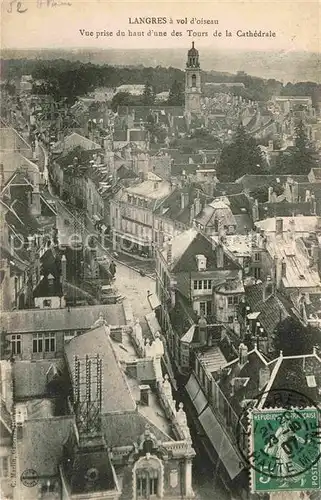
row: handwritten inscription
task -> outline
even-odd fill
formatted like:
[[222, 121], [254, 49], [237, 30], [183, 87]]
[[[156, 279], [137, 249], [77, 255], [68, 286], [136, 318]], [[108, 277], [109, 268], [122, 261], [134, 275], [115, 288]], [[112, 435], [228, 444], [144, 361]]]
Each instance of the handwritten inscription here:
[[37, 7], [39, 8], [48, 7], [50, 8], [64, 6], [69, 6], [73, 5], [71, 3], [67, 1], [68, 2], [53, 0], [37, 0]]
[[8, 13], [11, 13], [16, 12], [20, 14], [25, 13], [28, 9], [29, 8], [25, 8], [22, 2], [17, 0], [11, 0], [11, 1], [7, 10]]
[[[37, 8], [52, 8], [66, 6], [70, 6], [73, 4], [72, 3], [68, 1], [52, 0], [37, 0]], [[11, 0], [8, 6], [7, 11], [9, 14], [13, 13], [17, 13], [22, 14], [28, 11], [28, 8], [26, 7], [25, 6], [21, 0]]]

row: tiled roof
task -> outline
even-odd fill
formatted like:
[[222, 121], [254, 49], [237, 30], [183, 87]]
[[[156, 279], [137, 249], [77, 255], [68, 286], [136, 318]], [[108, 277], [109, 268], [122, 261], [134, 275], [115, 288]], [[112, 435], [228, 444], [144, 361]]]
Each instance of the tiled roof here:
[[269, 187], [269, 184], [276, 183], [280, 183], [280, 185], [284, 185], [289, 178], [291, 178], [296, 182], [308, 182], [308, 179], [306, 175], [300, 175], [296, 176], [288, 175], [256, 175], [246, 174], [234, 182], [241, 184], [243, 188], [250, 191], [259, 187], [264, 186]]
[[131, 445], [135, 442], [137, 442], [138, 437], [144, 433], [147, 422], [150, 426], [150, 429], [159, 441], [169, 441], [170, 439], [168, 435], [164, 433], [148, 419], [138, 411], [136, 411], [117, 414], [113, 414], [103, 415], [102, 420], [103, 431], [106, 441], [109, 446], [125, 446]]
[[263, 301], [263, 289], [264, 285], [263, 283], [259, 283], [246, 288], [245, 293], [246, 300], [251, 309], [252, 312], [260, 312], [258, 319], [267, 334], [272, 334], [280, 323], [285, 319], [290, 316], [290, 309], [288, 310], [277, 294], [270, 296], [267, 300]]
[[168, 196], [171, 192], [171, 187], [168, 181], [160, 181], [160, 182], [152, 180], [147, 180], [135, 185], [130, 187], [126, 191], [131, 194], [144, 197], [155, 200], [160, 200]]
[[[264, 387], [259, 388], [260, 378], [260, 370], [264, 369], [269, 370], [270, 376], [275, 363], [275, 362], [268, 363], [259, 351], [255, 347], [252, 351], [248, 352], [247, 361], [243, 366], [240, 366], [238, 358], [225, 367], [230, 371], [228, 375], [223, 373], [220, 377], [219, 386], [232, 406], [237, 415], [241, 414], [242, 408], [241, 404], [244, 399], [255, 399], [264, 389]], [[243, 385], [238, 386], [234, 384], [234, 392], [232, 395], [232, 382], [234, 378], [245, 379], [249, 379], [245, 386]]]
[[0, 131], [0, 151], [16, 151], [14, 150], [28, 151], [31, 155], [31, 147], [19, 133], [13, 128], [2, 127]]
[[115, 130], [113, 134], [113, 141], [117, 141], [126, 142], [127, 140], [127, 131], [125, 130]]
[[48, 395], [47, 383], [47, 379], [46, 375], [51, 365], [55, 365], [59, 369], [63, 369], [63, 361], [58, 359], [52, 360], [38, 360], [34, 363], [27, 361], [20, 361], [16, 360], [13, 366], [13, 371], [15, 382], [15, 396], [17, 399], [43, 397]]
[[102, 414], [135, 410], [136, 406], [135, 402], [132, 397], [130, 390], [120, 366], [113, 347], [107, 330], [103, 325], [95, 329], [80, 335], [71, 339], [69, 343], [65, 345], [65, 354], [69, 368], [70, 375], [74, 378], [74, 358], [76, 355], [82, 358], [86, 355], [90, 357], [96, 357], [98, 353], [102, 360]]
[[73, 147], [80, 146], [85, 149], [90, 150], [94, 150], [101, 149], [101, 146], [95, 142], [79, 134], [74, 132], [68, 136], [64, 139], [64, 148], [68, 148]]
[[317, 179], [321, 180], [321, 168], [314, 168], [312, 169], [311, 170], [311, 171], [313, 174], [315, 178], [316, 179]]
[[[177, 273], [182, 272], [190, 272], [197, 271], [197, 265], [195, 255], [201, 254], [207, 258], [207, 265], [205, 273], [209, 271], [213, 271], [217, 270], [216, 250], [213, 246], [212, 242], [194, 228], [190, 228], [172, 239], [172, 261], [171, 270]], [[224, 270], [238, 269], [238, 265], [232, 260], [224, 254]], [[167, 260], [168, 250], [168, 245], [162, 252], [163, 257]]]
[[[75, 454], [72, 460], [72, 465], [68, 463], [65, 469], [65, 476], [71, 492], [71, 495], [86, 494], [87, 498], [98, 493], [100, 497], [102, 492], [116, 490], [116, 487], [107, 447], [106, 449], [98, 450], [91, 450], [81, 449], [77, 452]], [[87, 471], [90, 469], [97, 471], [97, 481], [92, 481], [87, 478]]]
[[19, 443], [18, 464], [20, 470], [32, 469], [36, 470], [39, 476], [47, 477], [53, 476], [58, 474], [58, 465], [61, 461], [64, 443], [67, 439], [72, 429], [74, 419], [70, 416], [63, 417], [37, 420], [29, 420], [24, 423], [23, 430], [23, 436]]
[[259, 204], [259, 218], [261, 219], [275, 217], [287, 217], [296, 216], [300, 215], [307, 216], [311, 215], [313, 208], [311, 202], [306, 202], [290, 203], [286, 201], [280, 202]]
[[[316, 230], [317, 220], [316, 216], [297, 216], [295, 217], [282, 217], [283, 223], [283, 233], [287, 233], [291, 227], [292, 220], [295, 222], [293, 222], [295, 233], [300, 233], [307, 235], [311, 232], [313, 232]], [[276, 229], [276, 218], [270, 218], [260, 221], [256, 222], [256, 225], [267, 233], [275, 233]]]
[[[209, 202], [212, 198], [204, 193], [193, 185], [191, 185], [183, 190], [177, 189], [169, 196], [165, 199], [161, 205], [157, 208], [156, 212], [158, 215], [162, 215], [164, 210], [164, 217], [185, 224], [189, 224], [190, 220], [191, 208], [193, 204], [196, 197], [198, 196], [201, 203]], [[188, 201], [187, 206], [182, 209], [181, 200], [181, 195], [185, 190], [188, 194]]]
[[146, 141], [148, 138], [148, 132], [145, 130], [131, 130], [129, 133], [129, 140], [132, 141]]
[[235, 219], [230, 209], [229, 204], [219, 199], [214, 199], [211, 203], [207, 204], [202, 210], [195, 218], [200, 225], [207, 226], [214, 226], [216, 220], [224, 220], [224, 225], [228, 226], [232, 226], [236, 225]]
[[115, 304], [111, 305], [100, 305], [80, 307], [75, 307], [59, 309], [38, 309], [7, 311], [1, 312], [1, 321], [3, 328], [5, 328], [8, 334], [33, 332], [56, 331], [81, 330], [90, 329], [98, 318], [101, 313], [108, 324], [114, 326], [126, 325], [126, 321], [122, 304]]
[[[272, 390], [283, 389], [292, 389], [306, 396], [316, 403], [320, 403], [321, 399], [318, 388], [321, 386], [321, 359], [315, 354], [307, 355], [283, 357], [280, 361], [279, 368], [275, 374], [271, 388]], [[311, 383], [308, 383], [307, 377], [313, 376]], [[268, 407], [269, 405], [269, 396], [264, 404]]]
[[222, 183], [220, 182], [215, 185], [214, 196], [227, 195], [237, 194], [242, 192], [243, 188], [241, 184], [233, 183], [235, 182], [227, 183]]

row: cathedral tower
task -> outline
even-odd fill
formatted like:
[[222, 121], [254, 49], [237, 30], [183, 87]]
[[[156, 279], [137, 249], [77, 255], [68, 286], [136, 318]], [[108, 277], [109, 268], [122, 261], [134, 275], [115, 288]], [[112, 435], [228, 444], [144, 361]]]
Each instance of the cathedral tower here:
[[201, 72], [199, 60], [199, 53], [194, 46], [194, 42], [192, 42], [192, 48], [188, 52], [185, 74], [185, 113], [190, 114], [200, 114], [201, 110]]

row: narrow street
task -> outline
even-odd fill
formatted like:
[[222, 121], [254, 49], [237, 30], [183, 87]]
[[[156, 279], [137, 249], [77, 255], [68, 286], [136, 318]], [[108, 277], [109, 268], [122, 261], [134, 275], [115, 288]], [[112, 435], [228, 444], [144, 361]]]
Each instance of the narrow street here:
[[[139, 319], [143, 332], [143, 336], [149, 336], [150, 332], [145, 317], [151, 310], [147, 297], [148, 291], [155, 293], [155, 280], [148, 276], [142, 276], [140, 273], [116, 260], [116, 272], [114, 284], [119, 294], [126, 298], [131, 304], [134, 317]], [[212, 500], [214, 497], [218, 500], [230, 500], [231, 496], [220, 479], [215, 473], [214, 467], [207, 455], [205, 449], [197, 448], [197, 455], [194, 460], [193, 473], [193, 485], [196, 500]], [[70, 236], [76, 234], [82, 237], [83, 244], [87, 237], [96, 233], [96, 232], [88, 217], [85, 224], [83, 217], [77, 218], [59, 198], [53, 194], [48, 182], [50, 198], [56, 202], [57, 212], [57, 226], [60, 244], [66, 244], [70, 243]], [[102, 255], [109, 252], [100, 245], [98, 245], [97, 255]], [[44, 172], [48, 180], [47, 169], [45, 165]]]

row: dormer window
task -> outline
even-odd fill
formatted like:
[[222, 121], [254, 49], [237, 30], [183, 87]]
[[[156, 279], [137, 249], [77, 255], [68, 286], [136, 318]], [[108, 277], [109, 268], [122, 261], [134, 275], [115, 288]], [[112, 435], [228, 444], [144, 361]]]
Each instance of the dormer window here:
[[200, 254], [201, 255], [196, 255], [196, 258], [198, 271], [202, 271], [206, 270], [207, 260], [205, 256]]

